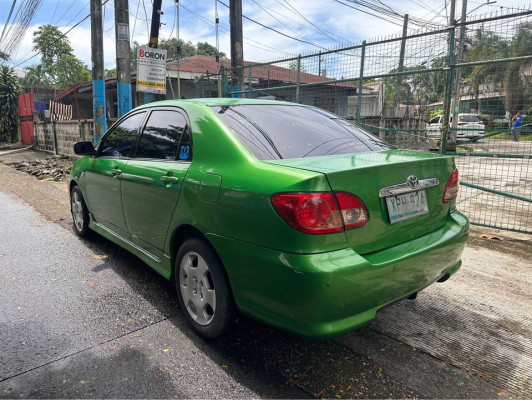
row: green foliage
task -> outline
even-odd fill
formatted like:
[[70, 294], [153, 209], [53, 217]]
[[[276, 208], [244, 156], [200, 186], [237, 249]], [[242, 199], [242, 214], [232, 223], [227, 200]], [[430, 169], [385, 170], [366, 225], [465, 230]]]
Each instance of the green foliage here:
[[13, 143], [18, 141], [18, 120], [17, 97], [20, 91], [18, 80], [14, 74], [13, 70], [6, 66], [2, 66], [0, 72], [0, 140], [9, 143]]
[[115, 68], [111, 68], [113, 69], [105, 69], [105, 78], [116, 78], [117, 76], [117, 69]]
[[197, 55], [203, 55], [215, 57], [217, 55], [221, 58], [225, 58], [226, 56], [225, 52], [220, 52], [213, 46], [206, 42], [198, 42], [196, 46], [197, 50]]
[[21, 86], [25, 89], [29, 89], [38, 87], [43, 88], [47, 88], [51, 87], [51, 83], [47, 74], [41, 63], [26, 68], [26, 72], [25, 76], [21, 81]]
[[10, 56], [6, 53], [2, 51], [0, 51], [0, 60], [2, 60], [6, 61], [10, 59]]
[[42, 68], [51, 83], [59, 87], [64, 88], [71, 86], [78, 82], [91, 81], [91, 74], [88, 68], [73, 54], [73, 50], [67, 38], [59, 30], [56, 26], [50, 25], [42, 25], [34, 33], [33, 43], [34, 45], [33, 49], [41, 53]]
[[[504, 73], [503, 82], [506, 94], [506, 109], [512, 115], [522, 108], [524, 104], [529, 104], [532, 97], [532, 91], [530, 87], [531, 82], [529, 77], [525, 75], [525, 71], [531, 64], [531, 60], [525, 60], [521, 61], [515, 61], [509, 64]], [[528, 22], [519, 25], [517, 31], [510, 44], [508, 54], [512, 57], [524, 56], [532, 54], [532, 23]]]
[[429, 110], [428, 111], [428, 120], [430, 120], [435, 117], [443, 114], [443, 109], [439, 109], [435, 111]]
[[[292, 70], [297, 70], [297, 61], [295, 60], [289, 62], [288, 68]], [[306, 66], [302, 61], [300, 64], [301, 72], [306, 72], [307, 70]]]

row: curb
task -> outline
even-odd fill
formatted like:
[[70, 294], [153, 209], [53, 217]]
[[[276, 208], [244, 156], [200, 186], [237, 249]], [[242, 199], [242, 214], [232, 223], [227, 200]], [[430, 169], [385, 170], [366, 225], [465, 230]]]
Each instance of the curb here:
[[33, 149], [34, 146], [32, 144], [31, 146], [25, 147], [20, 148], [11, 150], [4, 151], [0, 150], [0, 157], [4, 156], [2, 155], [14, 154], [24, 152]]

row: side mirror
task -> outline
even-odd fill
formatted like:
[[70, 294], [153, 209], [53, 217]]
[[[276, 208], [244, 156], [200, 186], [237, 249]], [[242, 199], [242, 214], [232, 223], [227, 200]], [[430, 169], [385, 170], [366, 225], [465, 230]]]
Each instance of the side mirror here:
[[87, 142], [79, 142], [75, 143], [74, 148], [74, 150], [75, 154], [80, 155], [94, 155], [95, 151], [93, 143], [89, 141], [85, 141]]

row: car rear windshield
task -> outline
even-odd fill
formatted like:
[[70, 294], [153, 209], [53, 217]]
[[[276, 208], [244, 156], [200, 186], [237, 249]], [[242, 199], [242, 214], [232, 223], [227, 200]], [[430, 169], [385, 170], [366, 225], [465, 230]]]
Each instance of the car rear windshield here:
[[476, 116], [474, 115], [460, 115], [459, 117], [459, 121], [462, 122], [470, 122], [477, 123], [482, 121]]
[[252, 154], [259, 159], [264, 160], [297, 158], [339, 154], [345, 154], [377, 151], [391, 148], [389, 145], [333, 114], [311, 107], [287, 105], [233, 105], [211, 107], [232, 130]]

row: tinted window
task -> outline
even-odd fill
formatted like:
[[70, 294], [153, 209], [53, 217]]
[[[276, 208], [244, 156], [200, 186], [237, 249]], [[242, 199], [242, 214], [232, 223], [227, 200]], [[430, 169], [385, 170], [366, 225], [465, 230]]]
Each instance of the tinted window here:
[[434, 117], [430, 122], [430, 124], [439, 123], [440, 121], [440, 116], [436, 116], [438, 117]]
[[171, 160], [176, 160], [177, 152], [182, 136], [186, 129], [187, 122], [183, 114], [177, 111], [163, 110], [155, 110], [150, 115], [141, 136], [136, 155], [137, 158], [149, 158]]
[[122, 121], [119, 125], [115, 126], [111, 132], [104, 138], [102, 143], [99, 148], [101, 150], [99, 154], [100, 156], [113, 157], [129, 157], [132, 155], [135, 144], [138, 137], [137, 135], [139, 126], [144, 118], [146, 112], [142, 112], [133, 115]]
[[213, 107], [223, 121], [229, 126], [248, 149], [253, 154], [259, 159], [298, 158], [337, 154], [345, 154], [383, 150], [391, 147], [373, 136], [332, 114], [321, 110], [309, 107], [286, 105], [237, 105], [234, 106]]

